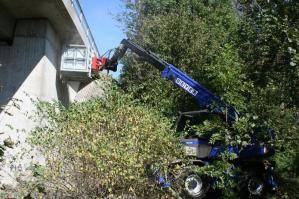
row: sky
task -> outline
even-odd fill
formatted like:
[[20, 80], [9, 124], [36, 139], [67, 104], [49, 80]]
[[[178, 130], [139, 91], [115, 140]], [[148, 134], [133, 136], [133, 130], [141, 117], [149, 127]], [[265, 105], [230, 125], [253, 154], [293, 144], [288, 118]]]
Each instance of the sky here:
[[[123, 4], [121, 0], [80, 0], [81, 5], [97, 45], [101, 55], [108, 50], [117, 47], [125, 36], [119, 23], [115, 18], [117, 14], [121, 12], [123, 8]], [[114, 73], [113, 76], [115, 77], [119, 76], [120, 71]]]

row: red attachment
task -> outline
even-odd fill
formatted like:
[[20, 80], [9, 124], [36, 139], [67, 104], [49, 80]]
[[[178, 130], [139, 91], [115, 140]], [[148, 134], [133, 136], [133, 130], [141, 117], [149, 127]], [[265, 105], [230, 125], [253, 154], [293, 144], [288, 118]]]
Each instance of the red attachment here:
[[92, 57], [92, 70], [97, 71], [99, 67], [99, 59], [96, 57]]
[[96, 58], [98, 57], [93, 57], [92, 60], [92, 70], [97, 72], [101, 70], [106, 64], [107, 63], [107, 59], [106, 57]]

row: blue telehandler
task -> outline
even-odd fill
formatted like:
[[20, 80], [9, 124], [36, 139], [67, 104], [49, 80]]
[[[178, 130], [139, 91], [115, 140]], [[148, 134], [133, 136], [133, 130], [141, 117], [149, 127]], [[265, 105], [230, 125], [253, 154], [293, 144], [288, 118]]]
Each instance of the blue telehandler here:
[[[261, 145], [257, 141], [253, 141], [248, 146], [241, 148], [234, 146], [224, 146], [219, 143], [210, 144], [208, 137], [202, 137], [196, 136], [196, 133], [191, 133], [180, 140], [185, 149], [187, 158], [191, 164], [183, 168], [179, 176], [167, 175], [163, 174], [158, 167], [154, 166], [155, 164], [148, 165], [148, 169], [151, 171], [151, 175], [160, 186], [174, 190], [179, 185], [179, 191], [178, 196], [185, 198], [206, 198], [212, 190], [213, 185], [217, 180], [205, 175], [201, 175], [196, 172], [197, 167], [210, 165], [215, 161], [219, 161], [221, 156], [224, 152], [232, 154], [236, 156], [232, 163], [233, 167], [226, 172], [239, 186], [239, 190], [249, 198], [262, 198], [269, 191], [275, 191], [278, 185], [274, 177], [274, 162], [268, 159], [274, 155], [274, 150], [265, 145]], [[220, 98], [179, 69], [161, 59], [153, 53], [144, 49], [130, 40], [124, 39], [116, 49], [111, 57], [102, 57], [100, 58], [94, 57], [92, 61], [92, 70], [96, 73], [105, 69], [106, 70], [116, 71], [119, 61], [125, 54], [129, 50], [141, 57], [141, 59], [151, 64], [158, 69], [161, 73], [162, 78], [170, 80], [175, 85], [194, 97], [199, 106], [200, 110], [185, 112], [180, 113], [177, 123], [177, 131], [184, 131], [187, 123], [196, 124], [200, 124], [206, 117], [217, 117], [221, 119], [225, 125], [231, 125], [238, 120], [239, 114], [235, 108], [227, 104]], [[182, 164], [182, 160], [178, 160], [171, 165]], [[273, 137], [274, 133], [268, 129], [269, 134]], [[232, 170], [239, 170], [236, 175]]]

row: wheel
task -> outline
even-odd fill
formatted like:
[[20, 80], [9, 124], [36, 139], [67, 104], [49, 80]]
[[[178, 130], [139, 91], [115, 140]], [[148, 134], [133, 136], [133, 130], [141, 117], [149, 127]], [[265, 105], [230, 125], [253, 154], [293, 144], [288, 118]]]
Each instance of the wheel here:
[[198, 175], [194, 174], [193, 174], [186, 177], [184, 185], [184, 189], [187, 195], [193, 198], [201, 198], [204, 194], [203, 184], [202, 180]]
[[176, 189], [178, 189], [180, 193], [181, 191], [181, 196], [184, 198], [192, 198], [201, 199], [205, 197], [210, 188], [210, 184], [208, 183], [207, 178], [203, 176], [196, 173], [193, 169], [189, 168], [186, 169], [185, 168], [181, 175], [176, 178]]
[[253, 177], [248, 180], [248, 186], [247, 184], [248, 191], [251, 196], [258, 197], [262, 196], [265, 188], [265, 186], [262, 180], [258, 178], [254, 177]]

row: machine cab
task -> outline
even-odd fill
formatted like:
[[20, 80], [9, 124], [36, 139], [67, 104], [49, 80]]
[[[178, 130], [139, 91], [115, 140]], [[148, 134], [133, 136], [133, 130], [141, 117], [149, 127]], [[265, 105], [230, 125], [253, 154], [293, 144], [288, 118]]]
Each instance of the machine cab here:
[[211, 117], [219, 117], [219, 115], [210, 112], [206, 110], [199, 110], [201, 111], [196, 111], [186, 112], [180, 113], [179, 117], [176, 124], [176, 131], [182, 135], [181, 142], [181, 144], [183, 144], [185, 150], [185, 154], [189, 157], [197, 158], [202, 159], [206, 159], [211, 157], [212, 149], [213, 151], [213, 146], [209, 143], [209, 139], [213, 132], [208, 132], [207, 131], [206, 136], [199, 136], [196, 131], [191, 128], [191, 126], [195, 125], [199, 125], [203, 123], [206, 119], [211, 119]]

